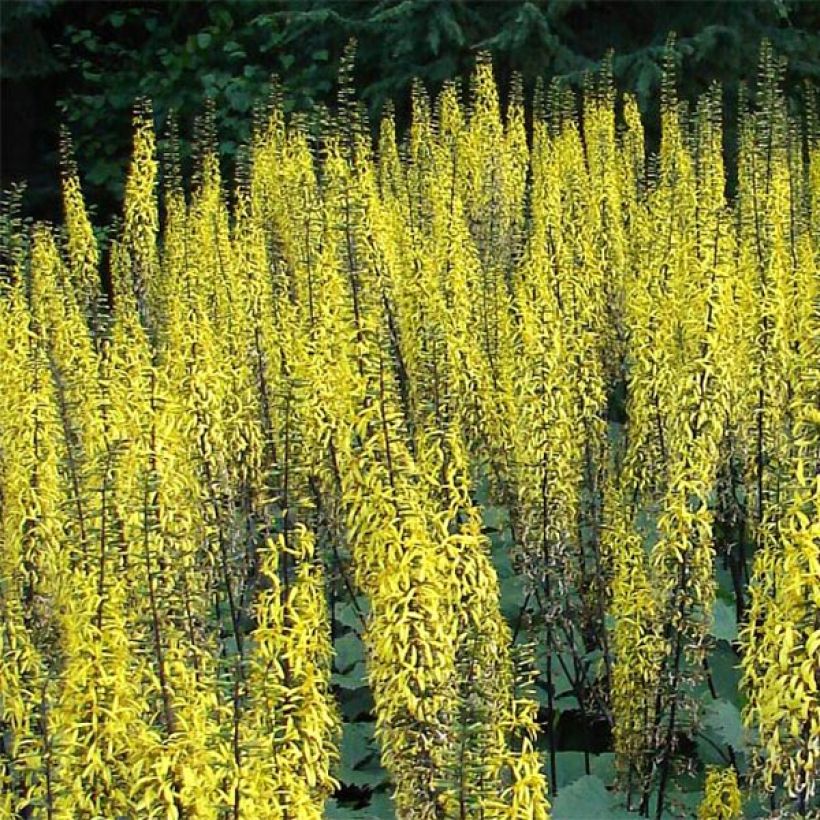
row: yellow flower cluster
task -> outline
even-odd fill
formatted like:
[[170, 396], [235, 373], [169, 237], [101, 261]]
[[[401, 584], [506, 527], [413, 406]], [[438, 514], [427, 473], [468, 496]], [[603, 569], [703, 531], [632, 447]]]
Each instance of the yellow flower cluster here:
[[739, 820], [742, 816], [742, 799], [738, 784], [736, 771], [732, 768], [722, 769], [713, 767], [708, 771], [704, 791], [704, 798], [698, 808], [698, 820]]
[[[786, 513], [771, 529], [755, 560], [748, 624], [742, 636], [746, 650], [743, 659], [744, 684], [749, 695], [745, 716], [746, 724], [759, 732], [760, 766], [766, 788], [772, 790], [780, 781], [800, 806], [810, 805], [816, 793], [820, 760], [820, 590], [820, 476], [816, 476], [815, 455], [811, 466], [801, 456], [797, 462], [792, 501]], [[815, 429], [814, 453], [817, 449], [817, 434]]]

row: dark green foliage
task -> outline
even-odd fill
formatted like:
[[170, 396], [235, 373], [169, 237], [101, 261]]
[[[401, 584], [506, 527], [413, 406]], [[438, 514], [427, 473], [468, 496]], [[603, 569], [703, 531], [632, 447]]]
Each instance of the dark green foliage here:
[[[807, 0], [761, 0], [757, 2], [593, 2], [589, 0], [282, 0], [265, 4], [248, 0], [105, 2], [70, 2], [63, 0], [23, 0], [0, 5], [2, 39], [3, 153], [1, 188], [23, 178], [30, 182], [27, 206], [38, 215], [57, 218], [57, 125], [63, 119], [73, 133], [82, 174], [91, 198], [107, 213], [120, 197], [130, 140], [130, 110], [137, 96], [153, 98], [160, 129], [172, 109], [178, 113], [181, 134], [188, 134], [206, 96], [214, 98], [221, 153], [230, 170], [240, 145], [248, 138], [253, 106], [265, 99], [271, 74], [279, 74], [288, 110], [305, 110], [334, 101], [339, 62], [350, 38], [358, 40], [355, 87], [373, 119], [388, 100], [394, 100], [399, 124], [407, 124], [410, 84], [416, 76], [434, 90], [449, 78], [466, 76], [480, 50], [490, 50], [504, 89], [514, 73], [520, 73], [529, 92], [538, 78], [560, 77], [575, 87], [613, 51], [613, 74], [618, 88], [635, 91], [644, 110], [652, 114], [657, 104], [662, 56], [668, 32], [676, 30], [682, 97], [691, 98], [716, 80], [724, 84], [730, 124], [739, 83], [755, 75], [758, 45], [765, 36], [789, 61], [787, 87], [798, 100], [801, 79], [820, 77], [820, 4]], [[181, 144], [183, 163], [190, 159], [190, 143]]]

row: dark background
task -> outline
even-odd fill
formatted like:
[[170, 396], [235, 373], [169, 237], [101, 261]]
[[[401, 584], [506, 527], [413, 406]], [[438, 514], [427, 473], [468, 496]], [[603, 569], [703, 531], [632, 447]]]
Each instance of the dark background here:
[[[804, 80], [820, 77], [820, 0], [735, 0], [727, 2], [548, 0], [379, 0], [283, 0], [268, 2], [213, 0], [206, 2], [68, 2], [64, 0], [0, 0], [2, 149], [0, 188], [26, 180], [25, 212], [37, 218], [59, 218], [58, 155], [59, 125], [65, 122], [73, 136], [85, 190], [102, 223], [118, 211], [130, 145], [130, 112], [137, 95], [152, 97], [160, 130], [170, 110], [177, 111], [183, 137], [189, 137], [205, 96], [215, 97], [221, 153], [230, 174], [237, 149], [250, 133], [253, 106], [266, 98], [271, 74], [281, 77], [287, 110], [312, 110], [318, 102], [333, 106], [338, 63], [351, 36], [358, 39], [354, 84], [375, 122], [385, 101], [394, 100], [400, 127], [407, 123], [410, 81], [417, 76], [434, 92], [446, 78], [467, 76], [479, 50], [490, 50], [503, 89], [514, 72], [520, 72], [529, 91], [537, 78], [560, 77], [579, 88], [585, 72], [596, 68], [611, 48], [614, 52], [613, 72], [619, 89], [634, 91], [647, 118], [649, 146], [657, 139], [657, 101], [664, 45], [670, 31], [676, 32], [682, 97], [692, 99], [716, 80], [724, 86], [730, 163], [739, 83], [754, 80], [760, 42], [766, 37], [789, 62], [785, 87], [794, 110], [800, 110]], [[183, 157], [190, 155], [190, 141], [182, 141]]]

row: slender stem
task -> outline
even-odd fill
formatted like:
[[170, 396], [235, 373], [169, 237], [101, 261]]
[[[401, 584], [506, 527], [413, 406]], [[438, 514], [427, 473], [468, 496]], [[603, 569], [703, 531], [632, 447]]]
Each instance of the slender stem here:
[[49, 732], [48, 715], [47, 681], [45, 681], [42, 690], [40, 707], [40, 720], [43, 743], [44, 759], [46, 782], [46, 815], [48, 820], [52, 820], [54, 816], [53, 774], [52, 745], [52, 740]]
[[240, 696], [240, 684], [242, 673], [240, 661], [236, 660], [234, 672], [234, 683], [232, 695], [233, 713], [233, 754], [236, 771], [236, 782], [234, 792], [233, 815], [234, 820], [239, 820], [240, 816], [241, 786], [241, 774], [242, 760], [240, 738], [241, 701]]

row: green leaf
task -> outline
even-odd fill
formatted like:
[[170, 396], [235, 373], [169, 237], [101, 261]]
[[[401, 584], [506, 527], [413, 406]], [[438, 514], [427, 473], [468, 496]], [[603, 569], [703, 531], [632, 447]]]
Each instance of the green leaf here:
[[570, 785], [560, 790], [553, 804], [552, 820], [614, 820], [633, 820], [636, 816], [619, 807], [620, 799], [618, 794], [609, 792], [601, 779], [597, 776], [589, 775], [580, 778]]
[[[585, 762], [583, 752], [567, 751], [556, 753], [557, 788], [560, 790], [585, 776]], [[598, 755], [590, 754], [590, 769], [591, 775], [597, 777], [603, 782], [611, 782], [614, 778], [614, 754], [609, 753]]]
[[489, 495], [489, 481], [486, 475], [482, 475], [477, 481], [475, 486], [474, 495], [475, 503], [485, 505], [488, 503]]
[[715, 638], [729, 642], [737, 641], [737, 627], [736, 614], [734, 608], [718, 597], [714, 603], [711, 633]]
[[374, 754], [375, 748], [374, 734], [375, 722], [355, 722], [343, 724], [343, 734], [340, 748], [341, 754], [341, 766], [338, 778], [347, 784], [353, 782], [349, 777], [349, 772], [367, 760]]
[[[558, 655], [553, 654], [552, 673], [552, 680], [555, 694], [556, 706], [559, 710], [578, 708], [577, 698], [570, 678], [567, 673], [574, 670], [574, 661], [570, 652], [561, 653], [562, 664], [559, 659]], [[542, 675], [541, 681], [546, 685], [546, 678]]]
[[334, 644], [335, 654], [335, 666], [341, 672], [345, 672], [364, 659], [364, 648], [361, 640], [354, 632], [349, 632], [336, 640]]
[[354, 665], [352, 669], [343, 673], [334, 673], [332, 676], [332, 683], [348, 690], [354, 690], [367, 685], [367, 677], [365, 663], [361, 661]]
[[364, 786], [374, 789], [388, 782], [388, 777], [380, 762], [378, 745], [374, 736], [376, 722], [368, 721], [344, 723], [341, 747], [341, 764], [338, 776], [343, 783], [358, 786]]
[[[252, 102], [244, 83], [234, 83], [226, 89], [226, 97], [232, 108], [241, 113], [246, 112], [250, 107]], [[235, 153], [235, 144], [234, 149], [230, 153]]]
[[359, 614], [360, 611], [366, 619], [369, 609], [369, 605], [365, 596], [357, 596], [356, 600], [358, 611], [352, 602], [337, 603], [336, 608], [336, 618], [338, 622], [346, 626], [358, 634], [361, 634], [363, 627], [362, 619]]
[[730, 745], [737, 751], [745, 751], [745, 745], [744, 730], [742, 724], [740, 711], [737, 706], [725, 699], [721, 698], [706, 706], [704, 723], [714, 734], [720, 742]]
[[389, 794], [382, 792], [376, 792], [371, 797], [370, 803], [365, 812], [365, 816], [377, 820], [392, 820], [395, 816], [395, 811], [393, 801]]
[[712, 744], [718, 742], [708, 734], [709, 742], [705, 738], [705, 732], [699, 732], [695, 738], [698, 760], [705, 765], [715, 765], [726, 766], [727, 750], [717, 743], [717, 748]]
[[725, 644], [719, 644], [711, 654], [709, 658], [709, 666], [715, 688], [718, 696], [729, 699], [734, 702], [741, 708], [743, 704], [743, 699], [740, 694], [739, 686], [741, 674], [737, 656], [731, 648]]
[[196, 38], [199, 48], [204, 50], [208, 48], [212, 40], [212, 35], [206, 31], [202, 31], [197, 34]]
[[503, 529], [508, 516], [505, 508], [490, 505], [483, 508], [483, 521], [485, 528], [492, 530], [499, 531]]
[[665, 801], [665, 807], [664, 816], [681, 817], [679, 816], [693, 817], [697, 816], [697, 811], [703, 798], [702, 783], [698, 790], [685, 792], [677, 790], [670, 790]]
[[120, 28], [124, 24], [126, 17], [125, 13], [118, 11], [110, 14], [108, 19], [111, 24], [114, 28]]
[[500, 604], [502, 612], [509, 623], [513, 624], [517, 621], [521, 607], [525, 597], [523, 580], [519, 576], [511, 575], [499, 579], [501, 596]]
[[765, 795], [755, 794], [750, 794], [744, 808], [743, 816], [749, 820], [760, 818], [760, 820], [770, 820], [771, 816]]
[[491, 538], [491, 542], [492, 560], [499, 578], [502, 579], [513, 577], [516, 575], [510, 558], [509, 551], [501, 539], [500, 540], [495, 533]]
[[367, 720], [372, 719], [372, 714], [374, 710], [374, 704], [371, 689], [367, 686], [362, 686], [357, 689], [343, 689], [339, 693], [340, 697], [339, 701], [342, 714], [346, 721], [356, 721], [363, 717]]
[[323, 817], [327, 820], [360, 820], [363, 816], [362, 812], [348, 806], [340, 805], [338, 801], [333, 798], [329, 798], [324, 807]]
[[380, 791], [372, 794], [369, 805], [361, 809], [341, 804], [336, 799], [330, 798], [325, 805], [323, 816], [329, 820], [393, 820], [395, 813], [392, 800], [387, 793]]
[[386, 771], [381, 765], [377, 757], [373, 757], [368, 763], [352, 771], [353, 776], [352, 785], [363, 786], [373, 789], [383, 786], [389, 783], [389, 777]]

